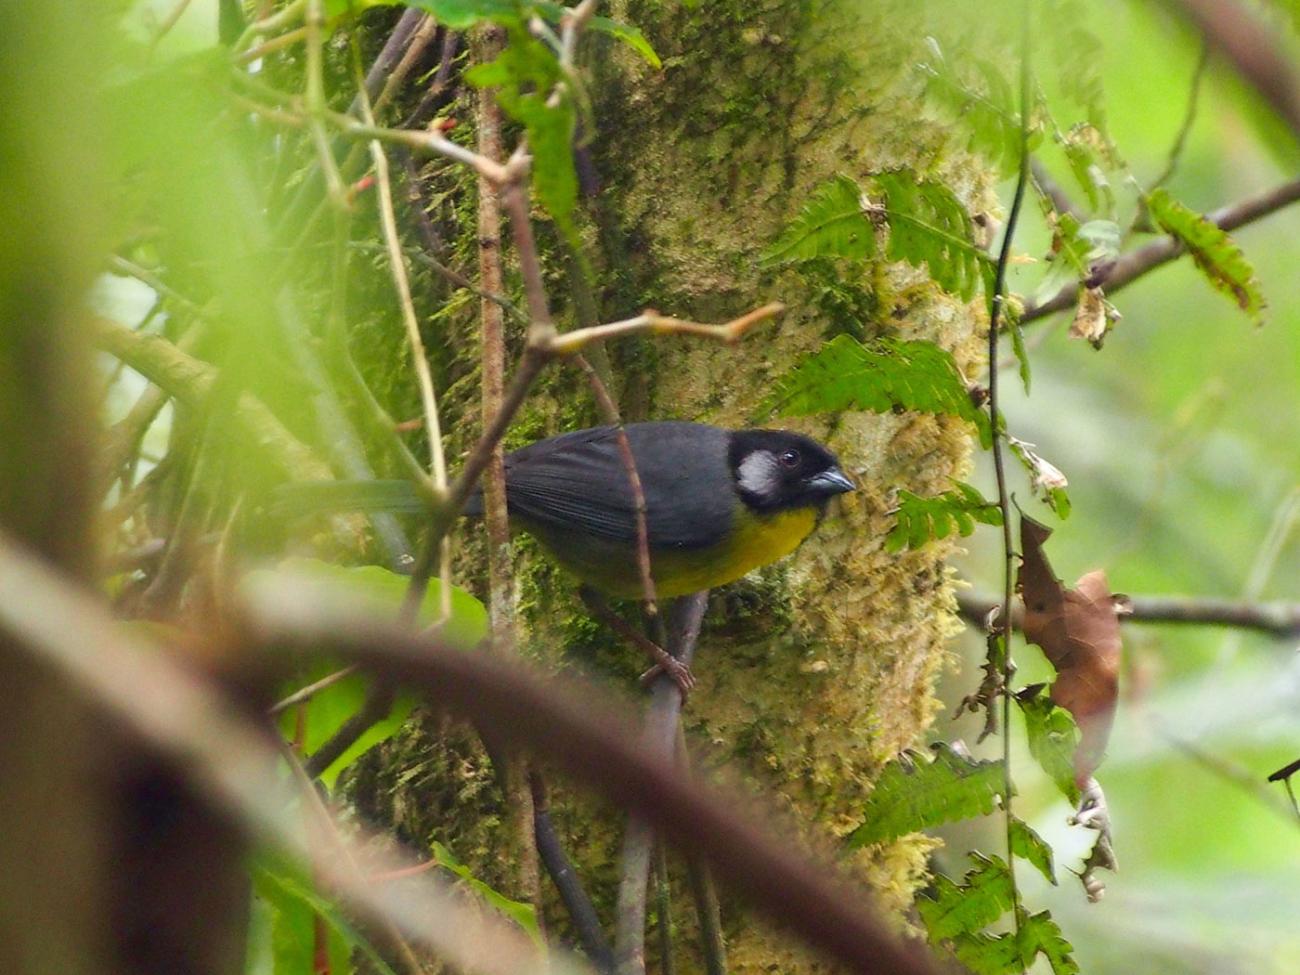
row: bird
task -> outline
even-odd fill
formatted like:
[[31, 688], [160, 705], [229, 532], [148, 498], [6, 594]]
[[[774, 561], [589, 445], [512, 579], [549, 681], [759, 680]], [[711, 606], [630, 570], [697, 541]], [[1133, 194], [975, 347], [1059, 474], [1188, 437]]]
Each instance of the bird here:
[[[855, 488], [831, 450], [801, 433], [768, 429], [728, 429], [697, 422], [659, 421], [627, 424], [624, 428], [642, 488], [650, 563], [657, 596], [668, 598], [719, 587], [793, 552], [818, 526], [831, 499]], [[619, 426], [607, 425], [553, 435], [506, 454], [504, 463], [508, 517], [513, 530], [531, 534], [558, 564], [590, 589], [612, 598], [639, 598], [643, 593], [639, 569], [636, 502], [619, 442]], [[418, 513], [429, 509], [412, 481], [361, 481], [301, 482], [280, 487], [271, 513], [290, 516], [323, 510], [360, 509]], [[483, 495], [477, 490], [468, 500], [465, 514], [482, 515]]]
[[[793, 552], [817, 527], [831, 498], [855, 489], [833, 452], [806, 435], [782, 430], [756, 429], [731, 430], [695, 422], [662, 421], [628, 424], [624, 428], [644, 497], [647, 543], [657, 596], [675, 597], [721, 586]], [[554, 561], [590, 588], [617, 599], [641, 597], [635, 498], [618, 440], [618, 426], [607, 425], [560, 434], [531, 444], [505, 455], [506, 506], [512, 529], [531, 534]], [[483, 498], [476, 493], [465, 508], [468, 514], [481, 514]]]

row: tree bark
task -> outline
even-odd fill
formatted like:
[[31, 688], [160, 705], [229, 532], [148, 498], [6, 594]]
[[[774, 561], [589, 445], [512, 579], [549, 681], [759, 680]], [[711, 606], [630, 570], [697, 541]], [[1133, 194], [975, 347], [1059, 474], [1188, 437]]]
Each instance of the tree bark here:
[[[913, 70], [925, 38], [896, 5], [779, 1], [761, 6], [721, 0], [710, 4], [616, 3], [607, 13], [640, 26], [666, 64], [656, 71], [625, 46], [591, 37], [596, 132], [579, 154], [593, 234], [594, 297], [602, 320], [625, 318], [647, 307], [701, 321], [723, 321], [771, 299], [787, 302], [788, 313], [735, 348], [663, 338], [630, 341], [609, 349], [625, 420], [688, 418], [733, 427], [755, 425], [753, 413], [769, 387], [803, 355], [817, 349], [834, 331], [813, 287], [796, 273], [760, 270], [757, 258], [820, 183], [841, 172], [857, 177], [906, 167], [950, 185], [974, 212], [989, 208], [995, 174], [950, 144], [946, 126], [925, 119]], [[792, 839], [838, 856], [832, 837], [852, 827], [882, 763], [920, 740], [938, 706], [930, 691], [957, 625], [943, 540], [915, 552], [885, 553], [893, 491], [902, 487], [925, 495], [943, 490], [969, 466], [970, 432], [958, 420], [931, 416], [854, 414], [795, 421], [760, 417], [759, 424], [797, 428], [829, 443], [860, 484], [793, 557], [713, 594], [700, 645], [699, 683], [684, 712], [688, 743], [702, 771], [741, 777], [791, 828]], [[367, 812], [465, 848], [494, 849], [483, 811], [493, 807], [477, 774], [465, 775], [473, 740], [444, 728], [424, 728], [436, 741], [413, 729], [360, 771], [354, 792]], [[529, 654], [631, 684], [640, 659], [592, 627], [570, 596], [572, 583], [518, 542], [522, 645]], [[857, 285], [872, 298], [875, 314], [857, 324], [862, 334], [936, 340], [970, 373], [981, 358], [983, 311], [940, 292], [923, 271], [879, 260], [861, 270]], [[616, 885], [620, 817], [555, 795], [551, 804], [559, 832], [608, 924]], [[730, 971], [813, 972], [821, 967], [778, 932], [755, 920], [722, 892]], [[917, 837], [852, 855], [846, 865], [899, 917], [924, 875], [930, 840]], [[551, 378], [520, 418], [520, 440], [589, 424], [594, 418], [581, 387], [562, 374]], [[418, 802], [396, 785], [402, 764], [419, 760], [430, 773]], [[695, 934], [685, 907], [675, 910], [683, 937], [678, 956], [692, 957]], [[572, 300], [557, 287], [551, 293], [561, 319], [573, 318]], [[680, 904], [687, 904], [685, 876], [674, 880]], [[457, 806], [455, 788], [474, 797]]]

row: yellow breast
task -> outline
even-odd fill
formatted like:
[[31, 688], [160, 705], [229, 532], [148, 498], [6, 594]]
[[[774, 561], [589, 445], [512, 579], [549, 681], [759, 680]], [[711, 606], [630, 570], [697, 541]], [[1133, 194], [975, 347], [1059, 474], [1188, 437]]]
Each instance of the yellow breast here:
[[659, 594], [668, 597], [686, 594], [723, 585], [737, 579], [756, 568], [773, 562], [793, 552], [817, 525], [816, 509], [799, 508], [761, 516], [747, 510], [738, 513], [731, 534], [721, 545], [709, 550], [685, 553], [656, 553], [653, 569]]

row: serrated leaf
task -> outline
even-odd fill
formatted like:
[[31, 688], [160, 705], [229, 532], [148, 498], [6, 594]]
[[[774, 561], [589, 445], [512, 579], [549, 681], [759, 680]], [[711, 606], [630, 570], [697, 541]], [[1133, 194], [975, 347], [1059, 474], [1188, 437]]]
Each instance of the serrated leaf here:
[[354, 949], [361, 952], [379, 975], [397, 975], [392, 968], [370, 942], [352, 924], [334, 902], [318, 893], [300, 870], [278, 859], [262, 856], [250, 866], [255, 899], [270, 908], [271, 953], [275, 975], [295, 975], [315, 971], [313, 953], [315, 921], [318, 916], [325, 922], [328, 931], [331, 972], [350, 972], [349, 956]]
[[1032, 864], [1053, 885], [1057, 884], [1054, 868], [1054, 859], [1052, 847], [1025, 822], [1011, 815], [1009, 821], [1012, 854]]
[[865, 211], [866, 201], [857, 183], [846, 175], [839, 175], [816, 189], [800, 212], [762, 256], [761, 261], [766, 265], [828, 257], [863, 259], [873, 256], [876, 248], [875, 227]]
[[959, 935], [951, 940], [951, 947], [957, 960], [974, 975], [1008, 975], [1024, 971], [1019, 948], [1013, 935], [1008, 933], [995, 936], [981, 932]]
[[455, 858], [447, 846], [436, 841], [430, 844], [439, 865], [459, 877], [488, 904], [518, 925], [529, 937], [540, 950], [546, 947], [537, 921], [536, 912], [532, 904], [518, 901], [508, 897], [474, 876], [468, 867]]
[[959, 481], [956, 489], [931, 497], [922, 497], [907, 491], [900, 491], [897, 507], [895, 527], [887, 535], [885, 545], [887, 551], [896, 552], [908, 547], [915, 549], [932, 539], [946, 538], [955, 528], [961, 537], [968, 537], [974, 530], [976, 522], [999, 526], [1002, 522], [1001, 513], [997, 506], [984, 498], [975, 487]]
[[1166, 189], [1161, 188], [1146, 196], [1146, 203], [1151, 216], [1161, 228], [1175, 238], [1191, 255], [1194, 262], [1215, 288], [1228, 294], [1256, 325], [1262, 324], [1266, 304], [1253, 268], [1241, 250], [1226, 232], [1206, 218], [1175, 200]]
[[973, 224], [968, 211], [947, 186], [938, 182], [918, 179], [911, 171], [903, 170], [875, 175], [872, 181], [884, 200], [884, 216], [888, 224], [888, 255], [891, 260], [903, 260], [915, 266], [925, 266], [936, 283], [947, 291], [969, 301], [981, 284], [981, 264], [990, 262], [988, 255], [975, 246]]
[[1052, 703], [1047, 696], [1037, 692], [1039, 687], [1029, 689], [1016, 695], [1015, 699], [1024, 716], [1030, 753], [1070, 802], [1078, 804], [1080, 793], [1075, 781], [1074, 756], [1079, 740], [1079, 734], [1075, 723], [1068, 711]]
[[963, 934], [973, 934], [993, 923], [1014, 906], [1013, 889], [1010, 875], [1004, 860], [974, 852], [969, 855], [977, 866], [967, 873], [960, 885], [940, 873], [934, 876], [933, 892], [919, 896], [916, 901], [917, 910], [931, 942], [949, 941]]
[[926, 79], [926, 102], [940, 107], [944, 114], [967, 135], [966, 146], [987, 158], [1005, 175], [1017, 169], [1021, 149], [1020, 118], [1016, 93], [997, 64], [972, 56], [963, 56], [959, 62], [946, 60], [936, 39], [926, 38], [931, 57], [919, 67]]
[[1044, 955], [1055, 975], [1079, 975], [1080, 969], [1072, 956], [1073, 946], [1064, 937], [1058, 925], [1047, 910], [1031, 916], [1021, 916], [1019, 928], [1022, 961], [1028, 966], [1039, 952]]
[[1003, 794], [1003, 770], [1000, 762], [975, 760], [957, 753], [950, 745], [941, 742], [931, 746], [935, 757], [928, 761], [914, 751], [886, 765], [864, 807], [862, 823], [846, 837], [851, 848], [885, 841], [943, 823], [988, 814]]
[[830, 340], [820, 351], [806, 358], [775, 383], [773, 390], [760, 408], [760, 413], [778, 412], [796, 416], [854, 409], [882, 413], [906, 410], [958, 417], [976, 425], [982, 444], [991, 445], [992, 435], [988, 415], [970, 400], [964, 380], [950, 353], [931, 342], [877, 339], [865, 345], [845, 334]]

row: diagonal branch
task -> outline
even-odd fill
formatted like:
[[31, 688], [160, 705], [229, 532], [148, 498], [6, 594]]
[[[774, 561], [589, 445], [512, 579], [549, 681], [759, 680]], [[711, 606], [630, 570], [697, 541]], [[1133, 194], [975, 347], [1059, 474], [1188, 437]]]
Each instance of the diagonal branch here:
[[[1102, 288], [1111, 295], [1156, 268], [1173, 261], [1184, 253], [1183, 246], [1171, 237], [1163, 237], [1123, 256], [1089, 283]], [[1254, 222], [1300, 200], [1300, 179], [1295, 179], [1266, 192], [1206, 214], [1208, 220], [1227, 232]], [[1041, 319], [1060, 311], [1073, 308], [1078, 296], [1078, 282], [1067, 285], [1046, 301], [1027, 304], [1020, 318], [1022, 324]]]

